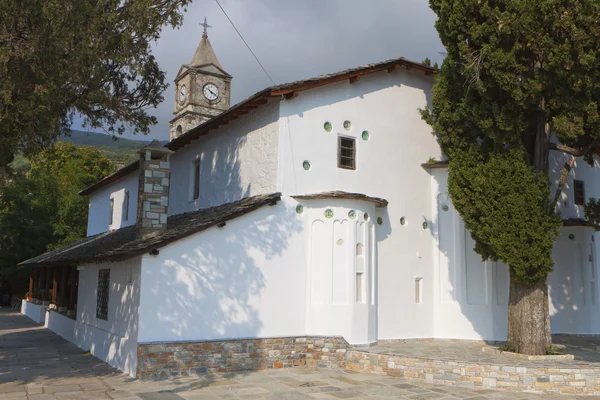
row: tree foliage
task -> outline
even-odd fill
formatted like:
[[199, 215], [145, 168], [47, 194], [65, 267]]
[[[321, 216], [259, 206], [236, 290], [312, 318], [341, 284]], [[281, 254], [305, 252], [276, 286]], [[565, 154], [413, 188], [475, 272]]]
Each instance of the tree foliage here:
[[430, 0], [430, 6], [438, 17], [436, 28], [448, 53], [436, 80], [431, 110], [424, 110], [423, 116], [431, 124], [444, 152], [449, 158], [449, 189], [451, 197], [476, 243], [476, 251], [484, 257], [505, 262], [521, 282], [531, 285], [546, 277], [553, 267], [551, 249], [561, 224], [551, 201], [548, 162], [552, 134], [563, 144], [574, 148], [589, 161], [593, 153], [593, 148], [600, 135], [600, 57], [599, 2], [588, 0], [571, 1], [541, 0]]
[[18, 285], [26, 282], [15, 265], [19, 262], [85, 237], [87, 227], [88, 199], [78, 195], [78, 192], [114, 171], [114, 165], [97, 150], [91, 147], [79, 147], [69, 143], [57, 142], [55, 145], [41, 152], [31, 160], [31, 170], [25, 174], [16, 175], [0, 189], [0, 286], [8, 281]]
[[129, 126], [135, 132], [147, 133], [150, 126], [156, 123], [156, 118], [147, 113], [148, 108], [157, 106], [163, 99], [162, 94], [166, 87], [165, 74], [159, 67], [151, 51], [151, 44], [159, 38], [161, 28], [166, 25], [177, 26], [183, 21], [179, 10], [191, 0], [0, 0], [0, 168], [4, 167], [19, 153], [30, 156], [54, 141], [59, 134], [67, 134], [74, 113], [82, 114], [87, 127], [106, 128], [110, 133], [120, 134]]

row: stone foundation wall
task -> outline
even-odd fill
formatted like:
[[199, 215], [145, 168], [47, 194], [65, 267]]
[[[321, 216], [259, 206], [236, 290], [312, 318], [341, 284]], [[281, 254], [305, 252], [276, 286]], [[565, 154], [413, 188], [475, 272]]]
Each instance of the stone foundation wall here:
[[349, 345], [342, 337], [294, 337], [288, 338], [253, 339], [173, 343], [138, 344], [138, 364], [137, 377], [141, 379], [156, 378], [165, 378], [171, 376], [181, 376], [216, 373], [222, 373], [302, 366], [329, 368], [344, 368], [346, 355]]
[[353, 371], [371, 373], [375, 373], [421, 380], [430, 383], [452, 385], [475, 388], [496, 389], [514, 391], [527, 391], [551, 394], [567, 394], [600, 395], [600, 368], [574, 368], [520, 367], [504, 365], [480, 364], [455, 361], [432, 360], [423, 358], [414, 358], [395, 355], [375, 354], [362, 351], [348, 350], [346, 361], [346, 368]]

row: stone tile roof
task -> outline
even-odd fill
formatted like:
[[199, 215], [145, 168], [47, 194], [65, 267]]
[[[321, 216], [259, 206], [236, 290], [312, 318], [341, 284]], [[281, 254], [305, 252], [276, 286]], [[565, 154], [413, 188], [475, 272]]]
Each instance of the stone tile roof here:
[[368, 196], [364, 194], [358, 193], [352, 193], [341, 191], [331, 191], [327, 192], [322, 192], [313, 194], [303, 195], [298, 195], [290, 196], [298, 200], [305, 200], [328, 199], [344, 199], [366, 201], [374, 204], [378, 208], [382, 208], [388, 206], [388, 201], [384, 199], [376, 197]]
[[140, 255], [214, 226], [220, 226], [228, 221], [267, 205], [273, 205], [281, 199], [280, 192], [267, 195], [259, 195], [242, 199], [237, 201], [197, 211], [174, 215], [169, 217], [167, 223], [167, 230], [156, 236], [143, 240], [137, 238], [135, 225], [87, 237], [64, 247], [22, 262], [18, 265], [73, 265], [85, 263], [93, 263], [121, 261]]
[[[252, 112], [260, 106], [265, 104], [271, 99], [293, 99], [299, 92], [350, 79], [357, 79], [364, 75], [384, 71], [393, 72], [399, 67], [403, 67], [408, 70], [419, 71], [429, 76], [433, 76], [437, 70], [422, 64], [408, 60], [403, 57], [396, 58], [376, 63], [367, 64], [333, 73], [312, 78], [268, 87], [256, 93], [225, 111], [174, 139], [165, 146], [172, 150], [176, 150], [185, 146], [194, 140], [241, 116]], [[140, 162], [136, 161], [80, 192], [81, 195], [87, 195], [110, 183], [122, 178], [138, 168]]]

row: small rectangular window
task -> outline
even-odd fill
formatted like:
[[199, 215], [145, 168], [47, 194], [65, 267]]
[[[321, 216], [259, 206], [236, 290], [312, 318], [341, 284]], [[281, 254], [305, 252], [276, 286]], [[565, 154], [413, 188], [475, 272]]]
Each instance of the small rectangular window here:
[[338, 167], [343, 169], [347, 169], [356, 170], [356, 144], [354, 138], [344, 137], [340, 136], [338, 142]]
[[585, 190], [584, 181], [578, 180], [574, 180], [574, 201], [575, 205], [584, 205], [585, 203]]
[[127, 190], [124, 194], [123, 206], [123, 210], [122, 217], [123, 221], [128, 221], [129, 203], [129, 193]]
[[193, 167], [193, 200], [197, 200], [199, 198], [199, 194], [200, 186], [199, 188], [200, 180], [200, 159], [196, 159], [194, 162]]
[[98, 273], [97, 297], [96, 314], [96, 318], [104, 320], [107, 320], [108, 312], [109, 291], [110, 273], [110, 269], [101, 269]]
[[111, 198], [109, 204], [109, 225], [112, 225], [113, 223], [114, 205], [114, 198]]

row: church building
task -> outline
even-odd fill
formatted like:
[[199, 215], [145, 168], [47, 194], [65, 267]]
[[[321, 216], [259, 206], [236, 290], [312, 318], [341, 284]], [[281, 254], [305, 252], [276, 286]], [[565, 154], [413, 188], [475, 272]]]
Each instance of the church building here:
[[[135, 377], [145, 378], [308, 365], [333, 368], [343, 366], [346, 348], [398, 339], [434, 338], [506, 340], [509, 272], [501, 262], [482, 261], [447, 193], [448, 165], [429, 126], [421, 119], [419, 109], [430, 105], [436, 70], [401, 57], [299, 81], [269, 87], [230, 107], [231, 77], [219, 62], [207, 36], [205, 20], [203, 37], [190, 63], [182, 66], [175, 79], [175, 116], [170, 122], [170, 142], [163, 147], [157, 141], [140, 150], [138, 160], [80, 192], [90, 200], [87, 238], [21, 263], [33, 267], [30, 285], [33, 293], [52, 288], [60, 307], [45, 314], [46, 306], [24, 301], [22, 311], [100, 359]], [[553, 251], [556, 265], [549, 278], [552, 331], [556, 333], [600, 334], [597, 280], [598, 234], [584, 222], [582, 205], [588, 197], [600, 197], [599, 171], [578, 160], [572, 171], [559, 204], [565, 222]], [[551, 158], [552, 178], [555, 183], [568, 156], [554, 151]]]

